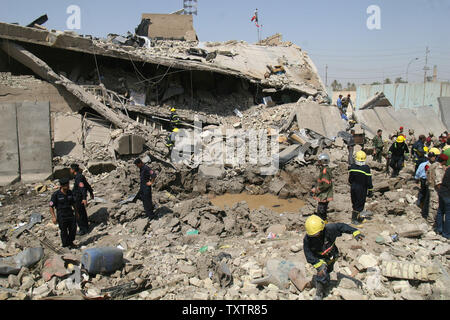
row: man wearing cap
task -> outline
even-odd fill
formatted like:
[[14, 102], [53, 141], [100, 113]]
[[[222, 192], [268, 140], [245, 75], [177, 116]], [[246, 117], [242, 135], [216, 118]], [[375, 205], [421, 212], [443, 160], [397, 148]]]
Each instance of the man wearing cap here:
[[[52, 217], [52, 221], [55, 225], [58, 223], [61, 233], [60, 232], [63, 247], [74, 247], [73, 241], [75, 240], [77, 224], [76, 226], [76, 217], [78, 215], [75, 204], [75, 199], [73, 194], [69, 187], [69, 179], [64, 178], [59, 180], [60, 185], [60, 189], [53, 193], [50, 203], [50, 212]], [[57, 213], [55, 215], [55, 207]], [[74, 216], [74, 212], [75, 210], [76, 216]]]
[[141, 159], [136, 159], [134, 163], [140, 170], [140, 189], [138, 195], [135, 199], [140, 199], [143, 203], [144, 208], [145, 212], [147, 218], [152, 219], [154, 218], [152, 198], [152, 185], [154, 184], [156, 177], [156, 173], [143, 163]]
[[88, 202], [87, 201], [87, 193], [89, 192], [92, 200], [94, 197], [93, 189], [84, 176], [81, 172], [81, 170], [78, 164], [71, 164], [70, 171], [73, 176], [75, 180], [72, 192], [75, 198], [75, 204], [77, 208], [78, 214], [77, 222], [79, 229], [79, 235], [86, 235], [89, 231], [89, 225], [87, 212], [86, 210]]

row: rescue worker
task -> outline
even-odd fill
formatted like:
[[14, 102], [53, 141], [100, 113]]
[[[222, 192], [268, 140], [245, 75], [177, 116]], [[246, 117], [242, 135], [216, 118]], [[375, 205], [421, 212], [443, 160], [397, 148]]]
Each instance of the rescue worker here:
[[351, 185], [351, 198], [353, 211], [352, 212], [352, 224], [358, 225], [364, 222], [364, 216], [363, 212], [365, 207], [366, 197], [372, 198], [373, 194], [373, 190], [372, 177], [370, 167], [366, 163], [366, 159], [367, 157], [365, 151], [358, 151], [355, 156], [355, 164], [349, 167], [349, 180], [348, 180]]
[[441, 153], [437, 148], [433, 148], [427, 153], [428, 160], [420, 164], [415, 174], [415, 178], [420, 184], [420, 188], [418, 196], [417, 204], [422, 210], [421, 214], [423, 218], [427, 220], [429, 215], [430, 195], [429, 184], [427, 179], [427, 175], [431, 165], [436, 161], [436, 157]]
[[306, 259], [317, 271], [317, 275], [313, 276], [313, 283], [316, 287], [317, 291], [316, 292], [315, 300], [322, 300], [324, 297], [326, 288], [330, 282], [330, 274], [333, 270], [334, 264], [339, 256], [339, 251], [335, 244], [336, 238], [341, 237], [343, 233], [352, 234], [357, 241], [361, 241], [364, 237], [362, 233], [357, 229], [343, 223], [331, 224], [327, 224], [319, 217], [315, 215], [311, 215], [305, 222], [306, 235], [303, 241], [303, 248]]
[[170, 124], [171, 130], [172, 130], [179, 127], [180, 123], [181, 122], [179, 117], [177, 113], [176, 114], [176, 110], [173, 106], [170, 110], [171, 114], [170, 115]]
[[399, 135], [396, 140], [389, 149], [388, 158], [390, 161], [390, 166], [393, 170], [392, 177], [397, 177], [404, 166], [404, 161], [408, 159], [409, 155], [409, 151], [407, 145], [406, 147], [405, 138], [401, 135]]
[[353, 110], [353, 105], [351, 100], [351, 96], [349, 93], [347, 97], [342, 99], [342, 107], [344, 114], [346, 114], [348, 109], [349, 104], [350, 104]]
[[342, 105], [343, 100], [342, 102], [343, 95], [339, 95], [339, 96], [337, 100], [337, 106], [342, 116], [343, 110], [343, 103]]
[[179, 131], [179, 129], [177, 128], [175, 128], [171, 131], [173, 132], [169, 134], [166, 139], [166, 147], [169, 149], [168, 154], [167, 156], [170, 157], [174, 146], [175, 144], [176, 139], [176, 135]]
[[382, 156], [384, 145], [382, 138], [382, 131], [380, 128], [377, 132], [377, 134], [373, 139], [372, 141], [374, 149], [373, 159], [374, 161], [378, 161], [380, 164], [382, 161]]
[[424, 147], [425, 149], [425, 144], [426, 138], [424, 135], [420, 135], [418, 140], [412, 147], [412, 152], [415, 164], [415, 168], [414, 173], [415, 174], [418, 168], [421, 163], [427, 161], [427, 159], [425, 155], [426, 153]]
[[143, 203], [145, 214], [148, 219], [153, 219], [154, 215], [152, 199], [152, 186], [156, 179], [156, 172], [155, 172], [142, 162], [139, 158], [134, 161], [134, 163], [140, 170], [140, 189], [136, 199], [140, 199]]
[[[52, 222], [59, 225], [62, 243], [62, 247], [66, 247], [75, 248], [73, 241], [75, 240], [77, 227], [76, 220], [78, 216], [77, 210], [75, 204], [75, 200], [73, 192], [70, 190], [69, 183], [70, 179], [63, 178], [59, 180], [60, 187], [58, 191], [54, 192], [49, 203], [50, 207], [50, 211], [52, 218]], [[56, 215], [55, 212], [55, 207], [56, 209]]]
[[313, 194], [313, 198], [318, 201], [317, 215], [323, 220], [327, 223], [327, 211], [329, 202], [333, 200], [333, 190], [332, 171], [330, 167], [329, 168], [330, 159], [329, 155], [325, 153], [319, 155], [317, 164], [320, 170], [320, 173], [318, 177], [316, 187], [311, 190]]
[[78, 235], [86, 235], [89, 231], [89, 226], [88, 217], [86, 209], [88, 204], [87, 197], [88, 191], [92, 199], [94, 199], [94, 195], [93, 190], [91, 186], [81, 172], [81, 170], [77, 164], [71, 164], [70, 171], [74, 178], [75, 179], [73, 189], [72, 191], [75, 198], [75, 204], [77, 208], [78, 215], [77, 222], [79, 230]]
[[409, 129], [409, 135], [407, 139], [407, 143], [408, 147], [410, 147], [414, 145], [417, 141], [417, 138], [415, 137], [415, 133], [414, 129]]
[[450, 170], [448, 170], [446, 164], [444, 164], [444, 160], [447, 161], [449, 160], [448, 156], [441, 154], [442, 160], [441, 165], [445, 171], [443, 178], [440, 185], [438, 189], [439, 202], [439, 206], [437, 211], [435, 229], [435, 233], [442, 235], [445, 239], [450, 239]]
[[429, 132], [429, 136], [426, 139], [425, 145], [430, 148], [438, 145], [438, 139], [435, 137], [434, 136], [433, 132]]
[[[436, 158], [436, 162], [432, 163], [427, 173], [427, 180], [430, 192], [430, 205], [433, 204], [432, 208], [437, 210], [439, 203], [438, 192], [443, 178], [445, 173], [446, 163], [448, 159], [448, 156], [442, 153]], [[434, 210], [431, 212], [434, 214], [428, 214], [427, 222], [432, 226], [434, 226], [436, 222], [436, 216], [437, 212]]]

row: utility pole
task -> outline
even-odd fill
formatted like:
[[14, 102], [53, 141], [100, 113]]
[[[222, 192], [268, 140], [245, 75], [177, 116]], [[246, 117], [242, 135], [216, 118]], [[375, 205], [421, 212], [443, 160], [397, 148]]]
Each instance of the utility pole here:
[[426, 48], [426, 55], [425, 66], [423, 70], [424, 70], [424, 83], [428, 82], [427, 81], [427, 71], [431, 69], [427, 67], [428, 62], [428, 55], [430, 52], [428, 45]]
[[327, 64], [325, 68], [326, 72], [326, 88], [327, 86], [327, 82], [328, 76], [327, 71], [328, 73], [328, 66]]

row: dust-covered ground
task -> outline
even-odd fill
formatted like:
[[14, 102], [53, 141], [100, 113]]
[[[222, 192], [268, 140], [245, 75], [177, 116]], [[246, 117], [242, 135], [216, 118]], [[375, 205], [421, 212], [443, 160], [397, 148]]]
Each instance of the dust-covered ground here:
[[[83, 251], [88, 248], [103, 247], [118, 247], [122, 249], [125, 263], [122, 268], [112, 274], [90, 275], [82, 271], [81, 283], [73, 283], [67, 276], [55, 276], [47, 283], [42, 274], [46, 269], [45, 260], [58, 255], [44, 245], [44, 258], [29, 268], [22, 268], [19, 275], [0, 276], [0, 299], [51, 299], [57, 297], [72, 299], [112, 298], [116, 299], [163, 300], [185, 299], [214, 300], [256, 299], [261, 300], [311, 300], [315, 294], [315, 288], [307, 283], [316, 272], [306, 261], [303, 250], [304, 222], [315, 210], [316, 204], [308, 193], [319, 170], [312, 164], [303, 167], [295, 163], [286, 165], [276, 176], [261, 176], [251, 168], [235, 170], [229, 168], [222, 179], [200, 179], [196, 171], [176, 172], [156, 164], [150, 165], [160, 173], [152, 195], [158, 217], [150, 222], [144, 216], [142, 202], [123, 204], [118, 203], [139, 190], [139, 171], [130, 161], [120, 161], [116, 170], [95, 176], [85, 172], [95, 191], [96, 201], [90, 200], [88, 210], [91, 229], [88, 235], [76, 236], [77, 249], [63, 249], [77, 258], [72, 264], [79, 265]], [[351, 235], [344, 235], [337, 240], [340, 256], [335, 266], [326, 300], [441, 300], [450, 298], [450, 279], [449, 274], [450, 242], [435, 233], [431, 225], [421, 217], [420, 208], [416, 206], [418, 185], [412, 178], [413, 164], [409, 162], [398, 178], [390, 178], [385, 172], [385, 165], [368, 161], [372, 168], [375, 194], [365, 205], [374, 215], [359, 228], [366, 237], [362, 242], [355, 241]], [[57, 188], [57, 181], [46, 183], [47, 191], [40, 193], [31, 185], [18, 184], [1, 189], [0, 248], [2, 257], [14, 256], [27, 248], [43, 247], [39, 240], [48, 239], [55, 247], [60, 248], [59, 228], [51, 222], [49, 207], [50, 196]], [[351, 207], [345, 149], [327, 149], [331, 156], [334, 178], [334, 200], [329, 207], [329, 223], [351, 223]], [[246, 202], [231, 204], [223, 209], [213, 206], [210, 196], [224, 193], [275, 194], [284, 199], [302, 199], [305, 204], [294, 212], [276, 212], [273, 207], [250, 210]], [[287, 277], [287, 273], [275, 274], [271, 265], [276, 264], [294, 264], [304, 275], [307, 285], [299, 289]], [[13, 235], [13, 228], [28, 222], [32, 213], [42, 213], [43, 221], [30, 229], [33, 236], [24, 231], [16, 240]], [[140, 287], [133, 296], [131, 292], [115, 295], [100, 290], [130, 283]], [[433, 197], [429, 214], [436, 214], [437, 202]], [[400, 240], [394, 242], [391, 236], [397, 233]], [[267, 281], [254, 281], [271, 275]], [[71, 268], [66, 261], [65, 268], [70, 272]]]

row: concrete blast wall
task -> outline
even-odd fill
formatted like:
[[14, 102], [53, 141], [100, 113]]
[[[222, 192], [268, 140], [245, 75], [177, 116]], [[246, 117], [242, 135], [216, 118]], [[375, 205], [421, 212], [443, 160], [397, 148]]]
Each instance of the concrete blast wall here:
[[13, 102], [9, 104], [0, 104], [0, 115], [1, 113], [0, 122], [0, 186], [6, 186], [18, 180], [20, 176], [19, 169], [19, 152], [18, 148], [17, 125], [16, 106]]
[[49, 102], [25, 102], [21, 103], [0, 105], [0, 110], [2, 113], [0, 120], [0, 185], [4, 186], [14, 182], [19, 178], [25, 183], [33, 183], [48, 179], [52, 174], [52, 159], [50, 125], [50, 106]]

